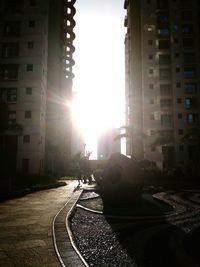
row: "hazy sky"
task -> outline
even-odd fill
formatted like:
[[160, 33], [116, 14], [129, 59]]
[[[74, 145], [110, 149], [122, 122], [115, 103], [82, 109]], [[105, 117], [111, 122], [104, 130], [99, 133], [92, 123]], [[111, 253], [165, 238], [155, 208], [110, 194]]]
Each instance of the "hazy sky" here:
[[[95, 150], [95, 141], [99, 132], [103, 131], [106, 128], [121, 124], [123, 115], [124, 103], [124, 45], [125, 29], [123, 25], [125, 13], [123, 6], [124, 0], [77, 0], [75, 5], [76, 9], [76, 13], [75, 18], [76, 22], [76, 26], [74, 30], [76, 34], [75, 44], [76, 50], [74, 56], [76, 63], [74, 69], [75, 76], [74, 83], [74, 90], [80, 92], [80, 101], [77, 107], [79, 115], [79, 122], [81, 130], [86, 138], [85, 142], [88, 150]], [[95, 151], [92, 156], [94, 157]]]

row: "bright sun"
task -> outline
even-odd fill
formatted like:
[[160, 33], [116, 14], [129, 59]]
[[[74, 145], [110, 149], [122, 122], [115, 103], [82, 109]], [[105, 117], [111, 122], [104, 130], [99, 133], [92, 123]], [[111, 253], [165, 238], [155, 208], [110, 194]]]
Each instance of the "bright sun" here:
[[92, 137], [97, 137], [102, 132], [109, 128], [116, 127], [118, 123], [117, 120], [120, 117], [116, 115], [116, 109], [113, 104], [114, 103], [109, 103], [110, 99], [109, 97], [102, 94], [98, 94], [97, 92], [92, 95], [91, 93], [87, 94], [85, 93], [75, 93], [73, 102], [72, 103], [72, 113], [73, 121], [75, 125], [80, 131], [85, 139], [88, 139]]
[[[88, 150], [94, 151], [98, 135], [108, 129], [123, 125], [124, 95], [124, 39], [123, 16], [121, 16], [121, 20], [110, 14], [95, 13], [89, 12], [86, 14], [76, 12], [76, 18], [77, 22], [75, 30], [76, 32], [76, 37], [75, 41], [76, 51], [74, 55], [76, 63], [74, 67], [75, 76], [73, 89], [74, 93], [72, 108], [73, 123], [80, 132], [86, 145]], [[92, 153], [92, 157], [97, 156]]]

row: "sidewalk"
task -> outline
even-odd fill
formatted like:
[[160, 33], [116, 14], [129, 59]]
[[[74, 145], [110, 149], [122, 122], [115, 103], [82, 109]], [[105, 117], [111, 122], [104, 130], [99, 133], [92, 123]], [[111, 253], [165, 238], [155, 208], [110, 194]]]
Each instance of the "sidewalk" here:
[[77, 181], [67, 181], [67, 185], [63, 187], [38, 192], [27, 195], [24, 197], [11, 200], [0, 203], [0, 267], [59, 267], [61, 266], [58, 260], [54, 249], [52, 233], [52, 226], [53, 220], [58, 211], [60, 210], [71, 196], [76, 185], [77, 185]]

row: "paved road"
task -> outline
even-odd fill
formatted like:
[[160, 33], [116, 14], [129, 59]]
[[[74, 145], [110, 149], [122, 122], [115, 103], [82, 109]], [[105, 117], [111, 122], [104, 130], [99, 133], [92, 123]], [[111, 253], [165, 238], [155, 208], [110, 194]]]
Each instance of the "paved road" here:
[[54, 250], [52, 235], [52, 223], [54, 217], [59, 210], [67, 201], [72, 194], [73, 190], [77, 184], [77, 181], [69, 181], [66, 186], [54, 189], [42, 191], [30, 194], [24, 197], [11, 200], [0, 203], [0, 267], [61, 267]]

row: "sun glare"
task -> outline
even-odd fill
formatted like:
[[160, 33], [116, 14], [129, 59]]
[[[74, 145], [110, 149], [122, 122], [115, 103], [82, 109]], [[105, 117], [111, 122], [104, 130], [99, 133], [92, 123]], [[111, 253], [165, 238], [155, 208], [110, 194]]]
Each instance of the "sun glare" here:
[[[76, 48], [75, 57], [75, 61], [76, 63], [74, 69], [75, 74], [74, 87], [74, 96], [72, 104], [72, 109], [73, 121], [76, 127], [82, 134], [84, 140], [89, 150], [95, 151], [95, 141], [100, 133], [101, 133], [108, 129], [121, 126], [123, 123], [124, 97], [124, 39], [123, 16], [121, 17], [121, 21], [111, 14], [107, 15], [101, 13], [92, 14], [92, 12], [86, 15], [82, 14], [78, 14], [78, 7], [77, 10], [76, 38], [75, 43]], [[93, 157], [95, 158], [94, 152]]]

